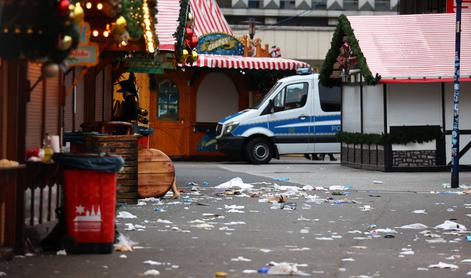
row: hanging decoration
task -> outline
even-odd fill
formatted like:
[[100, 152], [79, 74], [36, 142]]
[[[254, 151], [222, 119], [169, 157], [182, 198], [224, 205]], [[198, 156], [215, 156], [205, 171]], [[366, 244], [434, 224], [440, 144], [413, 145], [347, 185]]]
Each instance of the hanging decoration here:
[[153, 26], [155, 26], [157, 22], [157, 15], [155, 11], [154, 19], [155, 17], [155, 22], [153, 22], [153, 17], [150, 11], [148, 0], [143, 0], [143, 4], [142, 8], [143, 12], [143, 16], [144, 36], [146, 45], [146, 49], [149, 53], [153, 53], [155, 52], [158, 45], [157, 37], [154, 32], [156, 31]]
[[131, 40], [137, 40], [141, 39], [144, 33], [142, 26], [143, 22], [143, 0], [122, 0], [122, 15], [125, 19], [127, 24], [126, 28]]
[[198, 53], [196, 48], [198, 44], [198, 38], [194, 31], [194, 18], [191, 12], [190, 6], [188, 0], [182, 0], [181, 3], [180, 15], [178, 19], [179, 23], [177, 30], [174, 34], [177, 42], [175, 47], [176, 55], [177, 60], [183, 64], [192, 63], [198, 59]]
[[129, 32], [127, 30], [127, 21], [124, 16], [121, 16], [117, 18], [115, 22], [111, 24], [111, 27], [107, 25], [107, 31], [111, 32], [113, 36], [114, 41], [118, 43], [120, 47], [121, 46], [126, 46], [131, 37]]
[[[0, 1], [0, 8], [2, 12], [2, 16], [0, 19], [0, 56], [15, 59], [20, 57], [24, 57], [33, 60], [38, 60], [49, 64], [53, 63], [57, 65], [61, 64], [67, 57], [70, 51], [77, 46], [79, 38], [78, 23], [80, 16], [75, 14], [75, 4], [68, 0], [44, 1], [34, 1]], [[51, 69], [51, 66], [44, 67]], [[47, 70], [50, 74], [53, 71]]]

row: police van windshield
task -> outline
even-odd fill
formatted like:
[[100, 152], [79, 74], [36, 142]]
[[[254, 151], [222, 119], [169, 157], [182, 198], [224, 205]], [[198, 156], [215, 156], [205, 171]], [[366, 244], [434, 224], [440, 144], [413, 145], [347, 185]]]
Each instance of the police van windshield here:
[[273, 96], [273, 94], [281, 84], [281, 82], [277, 82], [270, 90], [253, 108], [254, 109], [259, 109], [261, 105], [267, 101], [267, 99], [269, 99], [272, 94]]

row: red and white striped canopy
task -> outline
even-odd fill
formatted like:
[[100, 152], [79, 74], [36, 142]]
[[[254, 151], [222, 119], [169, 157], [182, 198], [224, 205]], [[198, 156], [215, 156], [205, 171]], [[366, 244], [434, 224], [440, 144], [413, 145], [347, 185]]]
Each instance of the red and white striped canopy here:
[[178, 26], [178, 20], [180, 9], [180, 4], [178, 0], [159, 0], [157, 3], [158, 14], [157, 15], [157, 22], [156, 27], [160, 50], [169, 51], [175, 51], [175, 44], [176, 40], [173, 36]]
[[[215, 0], [190, 0], [190, 7], [194, 17], [194, 31], [198, 37], [199, 37], [208, 33], [220, 32], [232, 34], [232, 31]], [[173, 35], [176, 31], [178, 26], [178, 20], [180, 9], [180, 2], [177, 0], [159, 0], [157, 6], [158, 11], [156, 28], [158, 37], [160, 44], [160, 50], [170, 51], [174, 51], [176, 41]]]
[[209, 33], [220, 32], [226, 33], [232, 35], [232, 30], [228, 24], [215, 0], [190, 0], [190, 4], [191, 10], [194, 16], [194, 31], [198, 37]]
[[295, 70], [299, 68], [305, 67], [309, 67], [309, 65], [303, 62], [298, 61], [289, 59], [279, 58], [254, 57], [232, 56], [216, 55], [208, 54], [200, 54], [197, 61], [193, 63], [192, 67], [200, 67], [217, 68], [232, 69], [255, 70]]

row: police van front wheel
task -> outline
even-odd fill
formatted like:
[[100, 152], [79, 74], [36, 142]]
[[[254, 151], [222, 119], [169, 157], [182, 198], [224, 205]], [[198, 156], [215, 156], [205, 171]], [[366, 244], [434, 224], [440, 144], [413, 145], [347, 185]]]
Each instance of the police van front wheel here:
[[263, 138], [255, 138], [250, 141], [247, 144], [245, 149], [245, 153], [247, 158], [250, 163], [257, 164], [265, 164], [269, 162], [272, 158], [273, 156], [273, 150], [272, 146], [270, 142]]

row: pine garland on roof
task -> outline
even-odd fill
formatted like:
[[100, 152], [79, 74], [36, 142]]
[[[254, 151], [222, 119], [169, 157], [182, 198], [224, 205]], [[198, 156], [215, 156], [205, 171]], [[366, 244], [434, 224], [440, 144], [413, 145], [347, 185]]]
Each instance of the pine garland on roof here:
[[369, 85], [375, 85], [381, 78], [377, 73], [375, 77], [373, 75], [368, 67], [366, 60], [359, 46], [358, 40], [356, 38], [350, 23], [345, 15], [341, 15], [339, 18], [339, 22], [335, 31], [331, 42], [331, 46], [327, 54], [320, 72], [320, 82], [325, 86], [331, 86], [338, 82], [330, 77], [333, 71], [333, 67], [337, 60], [343, 41], [343, 37], [346, 36], [354, 55], [357, 57], [358, 63], [358, 67], [365, 80], [365, 83]]
[[143, 35], [142, 22], [143, 24], [143, 13], [142, 9], [143, 1], [141, 0], [123, 0], [122, 14], [126, 20], [127, 24], [126, 28], [132, 40], [139, 40]]
[[175, 50], [175, 54], [177, 61], [181, 60], [179, 58], [184, 48], [184, 44], [185, 28], [186, 26], [189, 9], [189, 0], [181, 0], [180, 5], [180, 12], [178, 20], [179, 24], [176, 31], [173, 35], [174, 36], [176, 40]]

